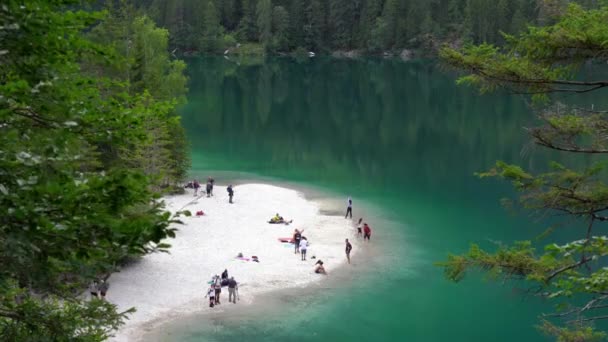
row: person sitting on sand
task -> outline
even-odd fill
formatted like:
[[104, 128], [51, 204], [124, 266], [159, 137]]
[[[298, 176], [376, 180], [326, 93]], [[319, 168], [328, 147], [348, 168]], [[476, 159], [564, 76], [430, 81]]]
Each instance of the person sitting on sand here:
[[227, 279], [228, 279], [228, 272], [226, 268], [222, 274], [221, 273], [221, 278], [222, 280]]
[[316, 274], [320, 274], [327, 275], [326, 270], [325, 271], [324, 267], [322, 263], [320, 264], [316, 267], [315, 272]]
[[293, 220], [287, 221], [281, 216], [277, 213], [274, 217], [269, 220], [268, 223], [275, 224], [284, 224], [288, 225], [293, 222]]
[[276, 212], [275, 216], [270, 219], [270, 222], [275, 223], [279, 223], [277, 222], [283, 221], [283, 218], [277, 213]]

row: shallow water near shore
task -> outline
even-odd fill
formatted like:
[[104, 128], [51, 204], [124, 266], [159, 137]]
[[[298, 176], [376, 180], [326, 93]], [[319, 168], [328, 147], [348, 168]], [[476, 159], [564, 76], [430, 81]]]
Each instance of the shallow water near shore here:
[[[211, 57], [188, 61], [191, 81], [188, 105], [182, 111], [184, 124], [192, 143], [193, 177], [204, 178], [209, 175], [226, 182], [262, 181], [303, 190], [308, 198], [322, 202], [322, 209], [342, 215], [348, 195], [353, 197], [355, 219], [363, 215], [374, 229], [374, 253], [365, 257], [365, 264], [338, 272], [350, 272], [342, 283], [328, 275], [327, 288], [291, 289], [257, 298], [255, 304], [231, 314], [217, 313], [196, 315], [163, 325], [149, 334], [163, 341], [306, 341], [310, 340], [419, 341], [541, 341], [546, 339], [534, 328], [540, 314], [551, 310], [550, 304], [520, 293], [521, 283], [496, 284], [474, 273], [457, 285], [447, 281], [435, 263], [445, 259], [449, 252], [462, 253], [472, 240], [491, 250], [497, 241], [508, 243], [538, 236], [547, 226], [524, 215], [511, 215], [500, 206], [500, 198], [514, 195], [509, 185], [495, 180], [479, 180], [473, 173], [489, 169], [497, 159], [519, 164], [533, 171], [544, 170], [549, 160], [560, 160], [560, 155], [532, 147], [522, 127], [533, 125], [534, 119], [523, 97], [496, 94], [481, 96], [471, 89], [455, 86], [455, 78], [428, 61], [405, 63], [379, 59], [341, 60], [317, 58], [301, 63], [286, 58], [250, 62]], [[370, 209], [365, 213], [359, 212], [361, 201]], [[238, 184], [234, 195], [238, 202]]]

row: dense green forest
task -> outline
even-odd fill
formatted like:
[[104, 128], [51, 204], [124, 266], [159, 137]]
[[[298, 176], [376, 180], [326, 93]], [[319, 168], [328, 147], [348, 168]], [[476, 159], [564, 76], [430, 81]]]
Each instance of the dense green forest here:
[[[359, 50], [366, 53], [376, 53], [399, 50], [404, 48], [434, 51], [444, 42], [458, 45], [464, 42], [504, 44], [502, 33], [518, 33], [529, 24], [543, 25], [551, 23], [569, 1], [565, 0], [130, 0], [131, 4], [154, 19], [159, 26], [167, 28], [171, 33], [170, 46], [179, 54], [196, 52], [219, 53], [235, 47], [237, 43], [257, 42], [269, 52], [287, 52], [301, 48], [319, 53], [326, 53], [338, 50]], [[577, 2], [589, 7], [596, 7], [596, 0], [582, 0]]]
[[0, 185], [0, 341], [101, 341], [125, 319], [126, 312], [117, 312], [115, 306], [103, 300], [85, 301], [81, 294], [91, 281], [106, 278], [128, 259], [169, 248], [162, 239], [174, 236], [176, 217], [164, 211], [158, 195], [176, 189], [189, 168], [188, 148], [176, 109], [178, 103], [183, 103], [186, 90], [185, 64], [170, 57], [168, 50], [169, 31], [158, 27], [147, 17], [127, 17], [125, 12], [100, 13], [76, 10], [81, 2], [74, 0], [34, 0], [26, 1], [8, 0], [0, 9]]

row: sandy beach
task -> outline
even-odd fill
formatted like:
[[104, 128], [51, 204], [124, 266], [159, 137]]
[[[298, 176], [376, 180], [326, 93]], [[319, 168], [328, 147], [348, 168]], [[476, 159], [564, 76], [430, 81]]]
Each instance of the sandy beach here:
[[[137, 310], [111, 341], [137, 341], [141, 336], [143, 326], [163, 322], [196, 312], [234, 310], [252, 303], [254, 296], [274, 290], [307, 286], [312, 283], [327, 280], [326, 276], [314, 274], [314, 263], [319, 259], [323, 260], [330, 277], [332, 271], [346, 264], [344, 249], [344, 239], [353, 235], [353, 221], [342, 216], [324, 215], [319, 204], [305, 199], [303, 195], [295, 190], [263, 184], [246, 184], [235, 187], [234, 204], [229, 203], [225, 185], [215, 185], [213, 197], [194, 197], [192, 190], [183, 195], [167, 197], [165, 201], [169, 211], [190, 210], [193, 214], [202, 209], [204, 216], [183, 217], [176, 238], [165, 241], [171, 244], [170, 253], [160, 253], [149, 255], [111, 276], [107, 299], [122, 311], [135, 306]], [[222, 291], [222, 304], [210, 309], [205, 298], [207, 283], [213, 275], [221, 273], [225, 268], [239, 283], [240, 300], [236, 305], [228, 302], [227, 288]], [[278, 238], [291, 237], [295, 228], [302, 230], [310, 243], [307, 261], [301, 261], [300, 255], [294, 254], [293, 245], [279, 242]], [[287, 219], [294, 219], [291, 225], [266, 223], [276, 212]], [[235, 258], [240, 253], [246, 258], [258, 256], [260, 263]], [[358, 241], [350, 240], [353, 245], [352, 255], [356, 254]]]

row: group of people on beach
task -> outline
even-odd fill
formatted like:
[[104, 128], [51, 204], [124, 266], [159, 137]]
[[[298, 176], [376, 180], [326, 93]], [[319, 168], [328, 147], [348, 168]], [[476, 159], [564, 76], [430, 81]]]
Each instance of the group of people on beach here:
[[236, 304], [238, 297], [238, 284], [234, 277], [229, 277], [227, 269], [222, 272], [221, 277], [219, 275], [215, 275], [210, 282], [210, 286], [208, 290], [206, 295], [209, 299], [209, 307], [213, 308], [215, 306], [221, 304], [221, 298], [222, 287], [228, 287], [229, 298], [229, 302]]
[[[363, 226], [362, 224], [363, 218], [359, 218], [357, 225], [357, 236], [360, 238], [363, 232], [363, 239], [369, 241], [371, 237], [371, 229], [367, 223], [363, 223]], [[352, 220], [352, 211], [353, 203], [351, 197], [348, 197], [347, 202], [347, 209], [346, 213], [345, 218], [349, 218], [349, 215]], [[348, 243], [348, 238], [347, 240], [347, 245]]]
[[[291, 241], [294, 245], [294, 254], [300, 254], [301, 260], [305, 262], [309, 243], [308, 239], [304, 236], [302, 234], [305, 230], [294, 229]], [[357, 237], [361, 237], [369, 242], [371, 238], [371, 228], [367, 223], [363, 223], [363, 218], [359, 218], [357, 225]], [[353, 247], [348, 238], [345, 241], [345, 252], [348, 263], [351, 264], [350, 254]], [[348, 197], [347, 202], [347, 209], [345, 218], [352, 218], [352, 212], [353, 202], [351, 197]], [[316, 264], [315, 273], [323, 274], [327, 274], [324, 268], [322, 260], [318, 260]], [[286, 222], [278, 213], [269, 223], [281, 223]], [[287, 224], [292, 222], [294, 220], [290, 220]]]
[[[206, 196], [209, 197], [213, 196], [213, 189], [215, 180], [211, 177], [208, 177], [205, 190]], [[198, 191], [201, 186], [197, 179], [192, 180], [194, 181], [189, 182], [186, 186], [186, 187], [190, 187], [194, 189], [194, 197], [198, 196]]]
[[[363, 223], [363, 218], [359, 218], [357, 225], [357, 237], [363, 236], [364, 241], [366, 240], [369, 242], [371, 238], [371, 231], [372, 231], [370, 227], [367, 223]], [[347, 238], [345, 241], [345, 251], [347, 259], [349, 264], [351, 263], [350, 257], [350, 253], [352, 250], [352, 245]], [[351, 197], [348, 197], [347, 204], [347, 209], [345, 217], [346, 218], [350, 217], [352, 220], [352, 209], [353, 203]]]
[[103, 300], [105, 300], [105, 297], [109, 288], [109, 283], [104, 279], [103, 278], [100, 282], [96, 280], [90, 283], [89, 287], [89, 291], [91, 296], [91, 299], [95, 298]]
[[[213, 190], [215, 181], [213, 177], [208, 177], [206, 185], [204, 195], [205, 193], [207, 198], [213, 196]], [[199, 189], [201, 186], [196, 178], [185, 185], [186, 188], [193, 188], [195, 197], [199, 195]], [[233, 203], [234, 190], [232, 185], [230, 184], [227, 188], [229, 199], [229, 203]]]

